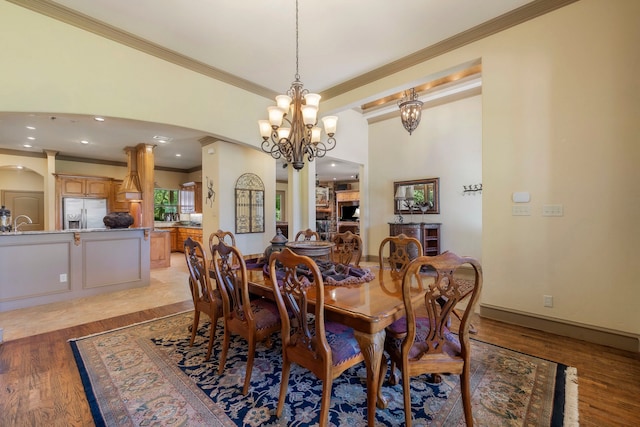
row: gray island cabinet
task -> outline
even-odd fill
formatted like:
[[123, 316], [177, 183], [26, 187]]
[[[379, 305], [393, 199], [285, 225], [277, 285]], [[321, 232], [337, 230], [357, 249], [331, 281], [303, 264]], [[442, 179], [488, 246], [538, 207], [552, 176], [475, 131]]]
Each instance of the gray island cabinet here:
[[77, 298], [150, 285], [150, 230], [146, 228], [127, 228], [125, 229], [91, 229], [85, 230], [12, 232], [0, 233], [0, 312]]

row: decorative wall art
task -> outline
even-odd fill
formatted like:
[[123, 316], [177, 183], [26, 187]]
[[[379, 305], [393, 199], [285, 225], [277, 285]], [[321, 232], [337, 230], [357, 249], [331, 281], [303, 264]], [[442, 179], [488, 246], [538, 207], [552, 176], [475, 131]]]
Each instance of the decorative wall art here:
[[329, 205], [329, 188], [327, 187], [316, 187], [316, 206], [319, 207], [328, 207]]
[[240, 176], [236, 182], [235, 188], [236, 216], [236, 226], [235, 230], [236, 234], [251, 233], [259, 233], [264, 232], [264, 218], [265, 214], [264, 199], [265, 188], [263, 182], [257, 175], [251, 173], [247, 173]]

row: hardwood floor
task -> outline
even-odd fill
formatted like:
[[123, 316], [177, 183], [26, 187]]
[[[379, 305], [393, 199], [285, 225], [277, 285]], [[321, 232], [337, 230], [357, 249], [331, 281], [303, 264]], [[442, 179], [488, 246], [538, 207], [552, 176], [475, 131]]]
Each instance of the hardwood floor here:
[[[0, 346], [0, 426], [92, 426], [93, 421], [70, 346], [67, 340], [186, 310], [192, 309], [192, 302], [187, 300], [35, 335], [7, 341]], [[578, 371], [579, 413], [581, 426], [640, 426], [640, 355], [486, 319], [478, 318], [473, 321], [478, 330], [477, 339], [575, 367]], [[182, 281], [178, 286], [185, 286]]]

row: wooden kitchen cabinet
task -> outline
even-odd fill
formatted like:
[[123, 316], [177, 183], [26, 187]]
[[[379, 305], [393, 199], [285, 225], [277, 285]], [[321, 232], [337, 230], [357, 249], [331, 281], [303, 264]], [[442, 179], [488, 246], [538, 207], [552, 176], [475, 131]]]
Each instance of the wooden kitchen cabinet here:
[[151, 231], [150, 248], [150, 269], [159, 268], [163, 268], [170, 267], [170, 233], [166, 231], [161, 231], [155, 230]]
[[110, 196], [111, 188], [111, 178], [101, 177], [87, 177], [72, 175], [56, 174], [57, 187], [59, 190], [61, 197], [82, 197], [107, 198]]
[[[203, 238], [203, 233], [201, 228], [177, 227], [177, 235], [176, 237], [177, 251], [184, 252], [184, 241], [190, 237], [194, 240], [199, 242], [204, 245]], [[208, 242], [205, 244], [208, 245]]]

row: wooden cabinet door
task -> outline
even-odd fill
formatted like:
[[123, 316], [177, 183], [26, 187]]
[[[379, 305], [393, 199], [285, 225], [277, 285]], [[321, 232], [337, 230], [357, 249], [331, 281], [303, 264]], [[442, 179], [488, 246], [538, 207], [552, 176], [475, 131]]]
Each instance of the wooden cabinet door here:
[[178, 232], [176, 228], [172, 228], [170, 229], [171, 241], [171, 251], [175, 252], [180, 250], [178, 243]]
[[119, 194], [119, 192], [123, 182], [122, 180], [113, 180], [111, 185], [110, 206], [109, 212], [129, 212], [129, 203], [125, 200], [123, 195]]
[[109, 197], [110, 189], [110, 180], [99, 180], [87, 179], [85, 183], [85, 195], [88, 197], [105, 198]]
[[195, 212], [198, 213], [202, 213], [203, 206], [202, 205], [202, 199], [203, 201], [202, 192], [202, 184], [201, 182], [197, 182], [195, 183], [194, 196]]
[[78, 178], [61, 178], [60, 181], [60, 190], [62, 196], [79, 197], [84, 197], [85, 193], [85, 180]]

